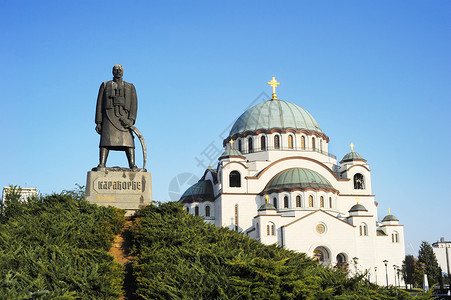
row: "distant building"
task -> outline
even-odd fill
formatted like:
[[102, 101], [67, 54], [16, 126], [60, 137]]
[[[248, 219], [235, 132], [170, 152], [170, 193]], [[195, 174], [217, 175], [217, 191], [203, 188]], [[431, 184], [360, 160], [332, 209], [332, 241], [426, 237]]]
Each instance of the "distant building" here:
[[[25, 201], [30, 197], [33, 196], [37, 196], [38, 194], [37, 188], [30, 188], [18, 187], [16, 188], [21, 190], [20, 191], [21, 195], [20, 200]], [[2, 197], [2, 202], [5, 198], [6, 194], [10, 191], [11, 187], [5, 187], [3, 188]]]
[[404, 227], [394, 215], [389, 214], [379, 220], [377, 206], [371, 185], [371, 169], [365, 158], [352, 150], [340, 161], [328, 152], [329, 139], [311, 114], [296, 104], [278, 99], [273, 89], [273, 98], [248, 109], [237, 119], [224, 143], [224, 150], [215, 169], [208, 168], [200, 180], [183, 194], [180, 201], [188, 212], [204, 217], [206, 222], [239, 231], [265, 244], [276, 244], [282, 247], [304, 253], [332, 267], [348, 267], [350, 271], [362, 273], [366, 271], [369, 280], [380, 285], [403, 285], [399, 271], [405, 258]]
[[443, 273], [450, 274], [450, 267], [451, 245], [451, 241], [445, 241], [443, 237], [441, 237], [440, 241], [438, 241], [432, 244], [432, 247], [438, 261], [439, 265], [441, 268]]

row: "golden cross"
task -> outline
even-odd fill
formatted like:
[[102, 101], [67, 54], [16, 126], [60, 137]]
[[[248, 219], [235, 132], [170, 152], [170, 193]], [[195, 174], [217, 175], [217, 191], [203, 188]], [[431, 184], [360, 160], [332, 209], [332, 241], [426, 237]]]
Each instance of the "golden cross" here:
[[266, 202], [267, 203], [269, 203], [269, 195], [267, 195], [265, 196]]
[[359, 204], [359, 197], [357, 197], [356, 200], [357, 200], [357, 204]]
[[233, 146], [234, 142], [232, 138], [229, 142], [231, 145], [231, 149], [233, 149]]
[[281, 84], [280, 83], [276, 81], [275, 76], [273, 76], [271, 81], [266, 83], [269, 84], [273, 89], [272, 99], [275, 100], [277, 100], [276, 89], [277, 86]]
[[354, 152], [353, 149], [355, 145], [352, 143], [350, 144], [351, 148], [351, 152]]
[[391, 211], [389, 207], [389, 215], [391, 215]]

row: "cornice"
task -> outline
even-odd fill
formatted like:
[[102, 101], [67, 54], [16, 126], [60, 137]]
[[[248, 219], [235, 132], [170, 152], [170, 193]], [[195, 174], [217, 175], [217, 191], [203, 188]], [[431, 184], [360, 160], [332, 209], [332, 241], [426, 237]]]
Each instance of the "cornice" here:
[[245, 177], [245, 179], [254, 180], [260, 179], [263, 173], [264, 173], [270, 168], [276, 164], [288, 160], [298, 159], [303, 160], [307, 160], [315, 163], [319, 165], [325, 169], [334, 176], [334, 178], [338, 181], [347, 182], [345, 181], [350, 181], [350, 179], [341, 179], [329, 168], [324, 164], [313, 159], [305, 157], [299, 156], [293, 156], [291, 157], [286, 157], [273, 162], [266, 167], [261, 171], [259, 172], [258, 176], [254, 177], [249, 176]]
[[223, 166], [222, 165], [223, 170], [227, 165], [234, 163], [236, 163], [242, 165], [245, 169], [249, 169], [249, 167], [248, 167], [241, 162], [233, 161], [231, 161], [227, 163]]
[[[348, 169], [347, 169], [339, 173], [342, 174], [349, 171], [351, 169], [355, 167], [359, 167], [359, 166], [364, 168], [369, 172], [371, 172], [371, 170], [364, 165], [354, 165], [352, 166]], [[341, 165], [341, 162], [340, 163]]]
[[223, 146], [225, 146], [230, 140], [231, 139], [235, 140], [238, 138], [250, 136], [256, 136], [262, 133], [269, 134], [276, 133], [276, 132], [281, 134], [290, 133], [295, 133], [304, 134], [308, 136], [314, 136], [323, 138], [327, 142], [329, 142], [329, 137], [323, 133], [317, 131], [304, 129], [287, 128], [287, 129], [276, 128], [268, 129], [261, 128], [261, 129], [245, 131], [240, 133], [237, 133], [232, 136], [228, 136], [227, 138], [223, 140]]
[[320, 212], [321, 212], [327, 215], [352, 227], [355, 228], [356, 226], [350, 224], [328, 213], [320, 209], [309, 214], [294, 221], [285, 225], [281, 226], [281, 228], [283, 228], [291, 225], [314, 214]]
[[291, 192], [296, 191], [314, 191], [319, 192], [317, 191], [331, 192], [338, 195], [339, 193], [339, 191], [335, 189], [325, 188], [321, 188], [307, 187], [305, 188], [295, 187], [293, 188], [288, 188], [272, 189], [268, 191], [265, 191], [265, 190], [259, 193], [261, 195], [266, 194], [270, 194], [275, 192], [278, 193], [285, 191]]

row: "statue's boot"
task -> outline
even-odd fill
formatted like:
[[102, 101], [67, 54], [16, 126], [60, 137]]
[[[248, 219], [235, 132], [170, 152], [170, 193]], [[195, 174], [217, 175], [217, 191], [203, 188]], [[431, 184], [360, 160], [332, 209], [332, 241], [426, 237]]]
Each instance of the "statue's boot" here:
[[108, 157], [109, 151], [110, 150], [104, 147], [100, 147], [99, 163], [98, 168], [105, 168], [107, 159]]
[[127, 148], [126, 151], [126, 153], [129, 164], [130, 169], [135, 170], [137, 169], [137, 167], [135, 163], [135, 149], [133, 148]]

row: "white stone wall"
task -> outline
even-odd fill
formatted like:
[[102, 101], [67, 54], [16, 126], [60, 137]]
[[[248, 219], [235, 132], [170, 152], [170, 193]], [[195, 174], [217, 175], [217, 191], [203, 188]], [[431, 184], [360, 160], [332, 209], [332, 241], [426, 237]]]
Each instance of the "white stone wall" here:
[[442, 273], [447, 273], [448, 275], [450, 270], [451, 272], [451, 242], [447, 242], [443, 240], [443, 241], [438, 242], [433, 244], [433, 250], [439, 264], [442, 270]]

